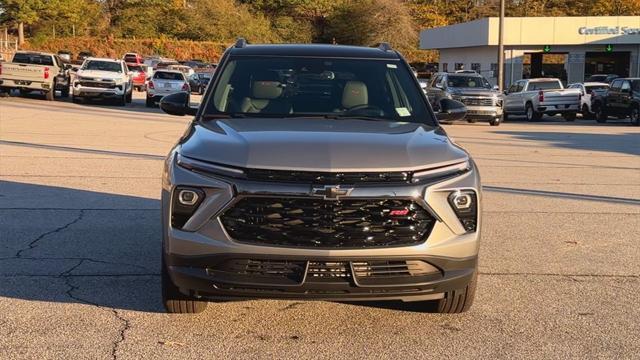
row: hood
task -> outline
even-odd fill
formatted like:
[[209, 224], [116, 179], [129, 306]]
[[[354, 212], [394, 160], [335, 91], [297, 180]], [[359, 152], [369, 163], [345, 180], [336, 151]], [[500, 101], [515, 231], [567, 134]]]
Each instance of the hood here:
[[454, 88], [455, 92], [452, 92], [452, 95], [467, 96], [485, 96], [490, 97], [499, 95], [499, 92], [491, 89], [479, 88]]
[[124, 74], [115, 72], [96, 70], [80, 70], [77, 72], [77, 76], [89, 77], [98, 79], [115, 80], [119, 80], [124, 78]]
[[204, 125], [195, 124], [190, 132], [181, 142], [180, 154], [195, 159], [245, 168], [332, 172], [367, 171], [410, 171], [457, 162], [468, 158], [467, 152], [452, 143], [443, 130], [420, 124], [357, 120], [309, 119], [280, 119], [246, 118], [236, 119], [212, 120]]

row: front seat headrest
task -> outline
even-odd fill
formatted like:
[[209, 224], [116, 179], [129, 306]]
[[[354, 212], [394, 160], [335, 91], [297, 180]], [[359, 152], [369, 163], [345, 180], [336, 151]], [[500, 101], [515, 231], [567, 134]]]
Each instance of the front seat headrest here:
[[368, 93], [367, 86], [363, 82], [359, 81], [348, 81], [345, 85], [343, 92], [342, 101], [342, 106], [347, 109], [349, 109], [361, 105], [368, 105]]
[[281, 82], [279, 80], [278, 74], [272, 71], [268, 71], [257, 75], [254, 79], [252, 83], [252, 98], [257, 99], [264, 99], [268, 100], [275, 99], [281, 96], [283, 89]]

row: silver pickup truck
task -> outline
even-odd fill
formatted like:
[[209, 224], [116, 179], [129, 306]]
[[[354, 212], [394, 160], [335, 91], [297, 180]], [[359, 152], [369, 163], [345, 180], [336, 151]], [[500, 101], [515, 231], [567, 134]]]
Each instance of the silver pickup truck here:
[[504, 118], [510, 115], [525, 115], [528, 121], [539, 120], [544, 114], [551, 115], [562, 114], [565, 120], [570, 121], [574, 121], [578, 112], [580, 112], [581, 91], [577, 89], [565, 89], [559, 79], [551, 78], [542, 78], [538, 79], [527, 79], [517, 81], [513, 84], [505, 91], [504, 102]]
[[11, 62], [0, 64], [0, 86], [3, 91], [10, 91], [14, 89], [18, 89], [22, 95], [26, 94], [32, 91], [37, 91], [42, 92], [47, 100], [54, 100], [56, 90], [60, 91], [62, 97], [68, 97], [69, 93], [69, 73], [70, 65], [64, 64], [58, 55], [46, 53], [35, 52], [19, 51], [14, 56]]

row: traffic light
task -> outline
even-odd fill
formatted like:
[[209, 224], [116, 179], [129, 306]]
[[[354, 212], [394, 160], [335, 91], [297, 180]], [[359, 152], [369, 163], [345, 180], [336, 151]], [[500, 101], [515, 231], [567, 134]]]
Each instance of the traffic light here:
[[609, 44], [608, 43], [605, 47], [605, 52], [613, 52], [613, 45]]
[[546, 45], [543, 47], [543, 51], [545, 52], [549, 52], [551, 51], [551, 47], [550, 45]]

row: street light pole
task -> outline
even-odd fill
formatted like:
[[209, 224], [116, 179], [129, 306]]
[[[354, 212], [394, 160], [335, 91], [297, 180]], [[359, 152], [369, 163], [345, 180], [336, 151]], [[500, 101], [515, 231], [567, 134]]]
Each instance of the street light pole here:
[[505, 0], [500, 0], [500, 15], [499, 19], [498, 44], [498, 86], [500, 91], [502, 92], [504, 87], [504, 28], [505, 6]]

